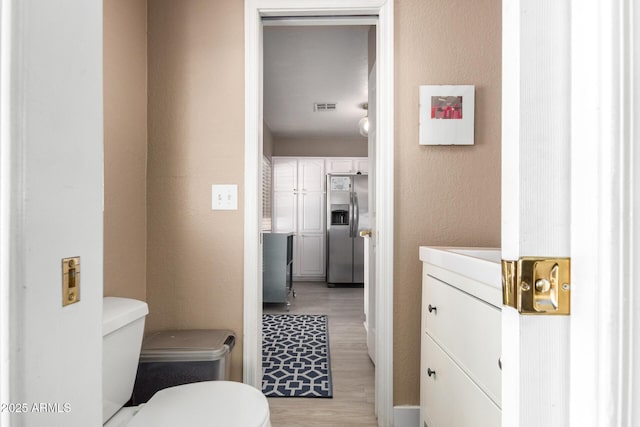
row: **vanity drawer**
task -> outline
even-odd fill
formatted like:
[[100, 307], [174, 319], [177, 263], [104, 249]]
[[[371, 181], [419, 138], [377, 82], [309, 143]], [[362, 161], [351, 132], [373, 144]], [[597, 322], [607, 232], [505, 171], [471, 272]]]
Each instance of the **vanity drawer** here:
[[[420, 393], [421, 399], [420, 427], [458, 427], [501, 426], [501, 410], [427, 334], [422, 340], [421, 387]], [[427, 373], [429, 369], [436, 372], [430, 376]]]
[[423, 311], [422, 332], [431, 336], [467, 373], [491, 398], [499, 407], [501, 404], [501, 371], [498, 363], [501, 353], [501, 310], [483, 301], [441, 281], [425, 273], [423, 280]]

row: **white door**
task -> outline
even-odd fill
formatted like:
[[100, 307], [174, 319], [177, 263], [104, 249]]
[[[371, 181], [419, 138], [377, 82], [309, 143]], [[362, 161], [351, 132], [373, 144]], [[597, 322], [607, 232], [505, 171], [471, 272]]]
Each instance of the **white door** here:
[[[570, 79], [570, 18], [568, 2], [547, 0], [538, 2], [503, 2], [502, 185], [502, 260], [516, 261], [523, 257], [570, 257]], [[503, 426], [532, 427], [536, 426], [565, 427], [569, 425], [569, 316], [539, 315], [521, 315], [513, 308], [504, 305], [502, 312], [502, 363], [503, 375], [502, 392]]]
[[[61, 425], [77, 427], [102, 425], [102, 308], [103, 286], [103, 61], [103, 2], [74, 0], [65, 3], [1, 1], [0, 6], [1, 27], [0, 112], [0, 426], [28, 426]], [[79, 301], [63, 307], [62, 278], [62, 259], [80, 256]]]
[[503, 260], [515, 260], [524, 256], [547, 257], [571, 257], [571, 316], [521, 315], [509, 306], [503, 309], [503, 426], [540, 426], [635, 426], [640, 422], [637, 400], [640, 392], [640, 375], [637, 369], [639, 328], [637, 314], [640, 298], [633, 288], [637, 283], [638, 247], [640, 234], [633, 221], [640, 207], [637, 137], [640, 125], [639, 52], [640, 37], [636, 27], [640, 14], [631, 1], [565, 2], [549, 1], [503, 2], [503, 94], [502, 113], [503, 133], [502, 240]]
[[369, 76], [369, 107], [368, 112], [369, 120], [368, 149], [369, 159], [356, 160], [358, 169], [366, 167], [369, 174], [368, 179], [369, 209], [370, 229], [374, 232], [364, 239], [365, 249], [365, 296], [364, 300], [365, 320], [367, 335], [367, 349], [372, 362], [376, 364], [376, 347], [375, 343], [376, 333], [376, 239], [375, 233], [376, 227], [376, 177], [375, 168], [376, 154], [375, 150], [377, 134], [376, 97], [376, 65], [375, 63]]

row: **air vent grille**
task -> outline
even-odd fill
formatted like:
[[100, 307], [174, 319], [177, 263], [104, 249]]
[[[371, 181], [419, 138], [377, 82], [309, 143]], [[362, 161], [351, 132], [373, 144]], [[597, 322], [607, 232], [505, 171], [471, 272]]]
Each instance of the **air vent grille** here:
[[314, 111], [317, 112], [325, 112], [336, 111], [336, 103], [314, 103]]

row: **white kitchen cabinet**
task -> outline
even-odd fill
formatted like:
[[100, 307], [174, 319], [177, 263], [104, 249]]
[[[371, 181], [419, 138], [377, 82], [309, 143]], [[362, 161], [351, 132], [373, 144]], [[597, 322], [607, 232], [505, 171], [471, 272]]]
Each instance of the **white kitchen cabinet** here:
[[324, 192], [325, 184], [325, 163], [323, 158], [312, 158], [308, 159], [298, 159], [298, 191], [311, 192]]
[[272, 160], [272, 170], [273, 192], [293, 192], [297, 191], [298, 164], [297, 159], [287, 158], [274, 158]]
[[481, 425], [496, 427], [501, 426], [501, 369], [500, 365], [501, 343], [501, 308], [495, 304], [501, 297], [500, 288], [470, 279], [467, 275], [425, 262], [423, 266], [422, 293], [420, 396], [420, 427], [469, 427]]
[[353, 159], [349, 158], [330, 158], [326, 160], [326, 169], [327, 173], [352, 173], [354, 168], [353, 163]]
[[368, 166], [369, 164], [369, 159], [367, 158], [356, 158], [358, 159], [354, 159], [354, 166], [355, 172], [369, 173], [369, 168]]
[[336, 158], [326, 158], [326, 173], [355, 173], [359, 172], [366, 173], [368, 172], [368, 158], [364, 157], [355, 158], [341, 157]]
[[325, 276], [325, 255], [324, 251], [326, 234], [325, 213], [325, 158], [307, 158], [273, 157], [273, 231], [279, 233], [294, 232], [293, 276], [298, 279], [322, 280]]
[[325, 199], [325, 194], [322, 192], [300, 192], [298, 195], [298, 213], [297, 230], [301, 233], [324, 233], [326, 226], [324, 218], [325, 218], [325, 211], [324, 207]]
[[[324, 234], [312, 233], [298, 233], [294, 239], [297, 239], [297, 248], [299, 255], [299, 262], [297, 270], [298, 277], [325, 277], [325, 238]], [[294, 276], [297, 274], [294, 270]]]
[[279, 191], [273, 193], [273, 200], [272, 204], [273, 208], [272, 217], [272, 228], [274, 233], [287, 233], [291, 232], [295, 233], [297, 230], [298, 195], [292, 191]]

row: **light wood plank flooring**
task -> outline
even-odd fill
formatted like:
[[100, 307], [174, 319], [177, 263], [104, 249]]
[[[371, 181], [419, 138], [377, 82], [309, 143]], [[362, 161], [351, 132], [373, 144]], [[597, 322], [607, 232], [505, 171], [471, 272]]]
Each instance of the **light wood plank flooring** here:
[[[324, 282], [294, 282], [297, 298], [290, 297], [291, 304], [289, 314], [328, 314], [331, 365], [333, 385], [333, 399], [313, 398], [269, 398], [272, 427], [328, 427], [376, 427], [377, 423], [374, 414], [374, 366], [368, 356], [365, 337], [363, 306], [364, 293], [362, 287], [342, 287], [328, 288]], [[263, 313], [287, 313], [285, 306], [281, 304], [266, 304]]]

